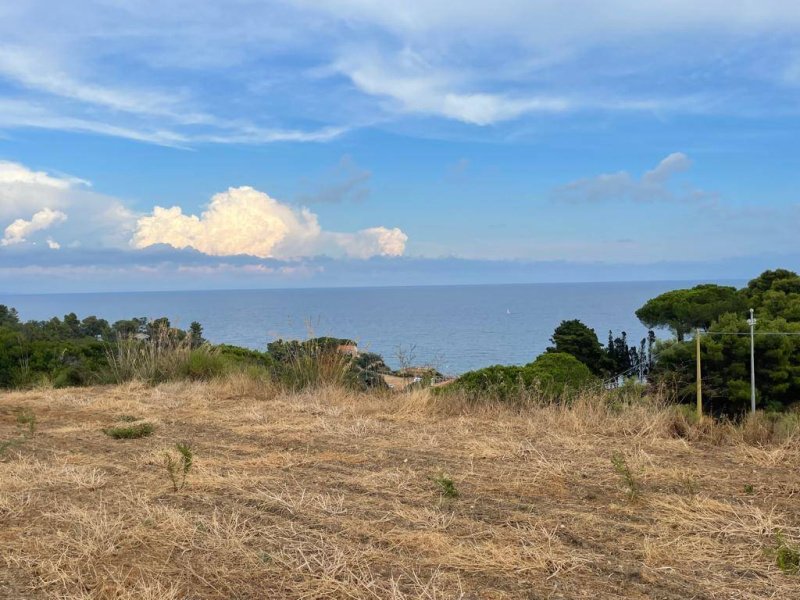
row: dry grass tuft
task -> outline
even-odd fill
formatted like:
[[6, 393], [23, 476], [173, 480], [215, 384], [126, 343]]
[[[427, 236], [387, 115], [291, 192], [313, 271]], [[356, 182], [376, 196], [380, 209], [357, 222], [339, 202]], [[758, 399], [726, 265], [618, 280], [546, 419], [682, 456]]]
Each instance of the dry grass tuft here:
[[[212, 598], [360, 598], [421, 599], [580, 598], [743, 599], [800, 597], [800, 576], [794, 571], [800, 540], [800, 435], [790, 422], [760, 415], [740, 425], [702, 420], [652, 399], [612, 399], [584, 394], [567, 406], [534, 402], [510, 407], [417, 389], [399, 394], [370, 394], [341, 389], [328, 381], [294, 392], [260, 377], [239, 373], [210, 381], [13, 392], [0, 395], [0, 440], [20, 440], [0, 456], [0, 598], [49, 598], [105, 600]], [[153, 435], [121, 444], [103, 434], [103, 425], [129, 426], [156, 422]], [[188, 485], [165, 478], [165, 449], [172, 453], [175, 477], [191, 468]], [[174, 441], [191, 443], [192, 460], [180, 452]], [[17, 421], [19, 412], [36, 416], [34, 436], [28, 420]]]

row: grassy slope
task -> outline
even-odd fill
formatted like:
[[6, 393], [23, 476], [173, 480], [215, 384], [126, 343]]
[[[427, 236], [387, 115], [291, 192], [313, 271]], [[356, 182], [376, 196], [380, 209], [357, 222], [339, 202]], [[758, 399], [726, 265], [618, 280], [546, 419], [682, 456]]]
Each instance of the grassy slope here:
[[[520, 416], [498, 409], [447, 411], [422, 391], [388, 398], [360, 396], [337, 390], [285, 395], [243, 380], [214, 383], [51, 390], [0, 394], [0, 441], [21, 437], [25, 428], [13, 416], [18, 406], [32, 409], [38, 418], [35, 435], [0, 456], [0, 598], [652, 598], [800, 598], [800, 576], [780, 572], [769, 552], [779, 529], [793, 542], [800, 540], [800, 439], [765, 448], [743, 443], [731, 432], [708, 430], [692, 442], [672, 436], [673, 422], [666, 412], [639, 408], [614, 415], [587, 401], [570, 411], [544, 407]], [[191, 441], [196, 459], [185, 490], [174, 493], [163, 465], [163, 451], [179, 441]], [[101, 433], [122, 415], [141, 416], [156, 426], [154, 435], [142, 439], [115, 440]], [[623, 455], [642, 491], [633, 501], [610, 460], [614, 451]], [[433, 477], [449, 473], [460, 496], [443, 499]]]

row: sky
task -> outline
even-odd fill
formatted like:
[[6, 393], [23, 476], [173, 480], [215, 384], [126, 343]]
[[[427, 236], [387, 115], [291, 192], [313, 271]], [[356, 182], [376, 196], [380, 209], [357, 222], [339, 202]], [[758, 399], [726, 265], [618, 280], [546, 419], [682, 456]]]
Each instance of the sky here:
[[800, 268], [798, 174], [800, 170], [800, 2], [784, 0], [618, 0], [372, 1], [365, 0], [187, 1], [73, 0], [69, 2], [0, 0], [0, 289], [8, 293], [42, 292], [565, 281], [750, 278], [767, 268]]

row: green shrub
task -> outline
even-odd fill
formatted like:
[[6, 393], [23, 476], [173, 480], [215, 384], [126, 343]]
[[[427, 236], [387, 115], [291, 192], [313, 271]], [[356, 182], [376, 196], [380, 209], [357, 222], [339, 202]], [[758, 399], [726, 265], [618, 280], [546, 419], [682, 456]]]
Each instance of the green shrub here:
[[183, 371], [185, 376], [194, 380], [209, 380], [222, 375], [226, 371], [227, 365], [226, 359], [218, 352], [209, 346], [205, 345], [194, 349], [188, 355]]
[[20, 409], [16, 411], [16, 421], [21, 425], [26, 426], [28, 437], [33, 437], [35, 432], [37, 421], [35, 413], [30, 409]]
[[451, 385], [441, 389], [448, 392], [453, 391], [462, 391], [472, 395], [479, 395], [493, 398], [506, 399], [519, 394], [531, 385], [530, 379], [526, 380], [524, 368], [519, 366], [511, 366], [495, 365], [485, 368], [468, 372], [462, 375]]
[[154, 430], [153, 424], [148, 423], [141, 423], [128, 426], [118, 426], [104, 429], [103, 432], [107, 435], [115, 439], [134, 439], [146, 437], [152, 434]]
[[785, 538], [782, 534], [778, 534], [777, 539], [777, 545], [774, 551], [776, 563], [779, 568], [786, 573], [791, 574], [796, 574], [800, 573], [800, 548], [787, 542]]
[[436, 483], [440, 490], [441, 495], [447, 498], [457, 498], [459, 494], [454, 482], [450, 476], [446, 474], [441, 474], [431, 478]]
[[562, 353], [546, 353], [541, 355], [534, 361], [524, 367], [526, 378], [538, 383], [542, 392], [546, 397], [554, 399], [566, 399], [597, 381], [586, 365], [570, 354]]
[[354, 358], [350, 354], [339, 352], [330, 340], [335, 338], [318, 338], [323, 341], [317, 344], [315, 340], [310, 340], [282, 349], [284, 359], [276, 364], [273, 370], [273, 375], [286, 386], [295, 390], [320, 387], [328, 385], [358, 387], [357, 371], [353, 368]]
[[177, 459], [171, 452], [164, 452], [165, 459], [164, 464], [173, 487], [173, 491], [177, 492], [185, 486], [187, 476], [193, 464], [193, 452], [190, 446], [184, 443], [178, 443], [174, 446], [177, 452]]
[[640, 492], [640, 486], [628, 464], [625, 458], [620, 453], [616, 452], [612, 456], [611, 460], [614, 470], [622, 479], [627, 489], [628, 498], [632, 501], [638, 499]]
[[523, 399], [531, 396], [547, 400], [566, 400], [571, 398], [582, 389], [597, 382], [589, 368], [573, 356], [565, 353], [546, 353], [541, 355], [534, 361], [524, 366], [509, 366], [497, 365], [463, 374], [452, 384], [441, 389], [446, 393], [459, 391], [475, 397], [504, 400]]

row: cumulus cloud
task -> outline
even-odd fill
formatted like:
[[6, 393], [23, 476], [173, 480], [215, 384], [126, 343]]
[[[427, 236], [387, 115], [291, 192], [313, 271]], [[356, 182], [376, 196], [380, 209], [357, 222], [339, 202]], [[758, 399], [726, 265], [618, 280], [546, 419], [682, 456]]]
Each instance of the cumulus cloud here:
[[364, 229], [352, 234], [331, 234], [334, 240], [345, 252], [349, 257], [366, 259], [375, 256], [403, 256], [408, 236], [398, 228], [387, 228], [382, 226]]
[[[236, 187], [215, 195], [201, 215], [187, 214], [178, 206], [155, 207], [147, 214], [136, 213], [119, 199], [90, 191], [90, 182], [74, 177], [35, 170], [18, 163], [0, 160], [0, 232], [5, 225], [5, 233], [0, 242], [1, 247], [46, 245], [50, 249], [77, 247], [90, 248], [128, 248], [141, 249], [160, 244], [179, 249], [190, 248], [210, 256], [247, 255], [253, 257], [286, 259], [316, 255], [361, 258], [376, 256], [399, 256], [404, 253], [407, 237], [400, 229], [378, 226], [350, 233], [323, 230], [315, 213], [306, 208], [283, 203], [252, 187]], [[337, 172], [350, 177], [336, 190], [329, 190], [328, 195], [338, 193], [354, 199], [360, 198], [359, 185], [365, 184], [370, 175], [345, 156]], [[56, 238], [42, 233], [56, 226], [60, 227]]]
[[67, 218], [66, 214], [60, 211], [55, 211], [48, 208], [45, 208], [35, 213], [29, 220], [21, 219], [17, 219], [5, 228], [4, 236], [0, 241], [0, 245], [6, 246], [25, 242], [28, 236], [35, 232], [47, 229], [59, 223], [64, 222]]
[[[125, 244], [130, 237], [135, 220], [135, 214], [118, 199], [91, 191], [89, 182], [69, 175], [60, 175], [32, 169], [16, 162], [0, 161], [0, 225], [13, 222], [10, 226], [19, 227], [18, 222], [28, 222], [32, 214], [69, 214], [69, 222], [59, 222], [60, 228], [60, 243], [71, 244], [77, 243], [104, 246], [116, 246]], [[15, 239], [14, 244], [30, 241], [27, 237], [42, 229], [35, 229]]]
[[212, 256], [250, 255], [262, 258], [291, 258], [325, 252], [363, 258], [377, 255], [398, 256], [403, 254], [407, 237], [398, 229], [375, 227], [350, 234], [322, 231], [317, 216], [306, 208], [296, 208], [283, 203], [252, 187], [237, 187], [215, 195], [206, 209], [199, 216], [184, 214], [180, 207], [155, 207], [152, 213], [138, 219], [131, 245], [136, 248], [143, 248], [157, 244], [166, 244], [178, 249], [191, 248]]
[[553, 196], [556, 200], [571, 203], [595, 203], [619, 201], [648, 202], [660, 201], [667, 202], [708, 202], [716, 199], [716, 194], [707, 192], [688, 184], [676, 190], [673, 181], [675, 176], [688, 170], [691, 165], [691, 160], [684, 153], [676, 152], [667, 156], [652, 169], [647, 171], [638, 180], [626, 171], [604, 174], [589, 178], [580, 179], [559, 187], [553, 191]]

